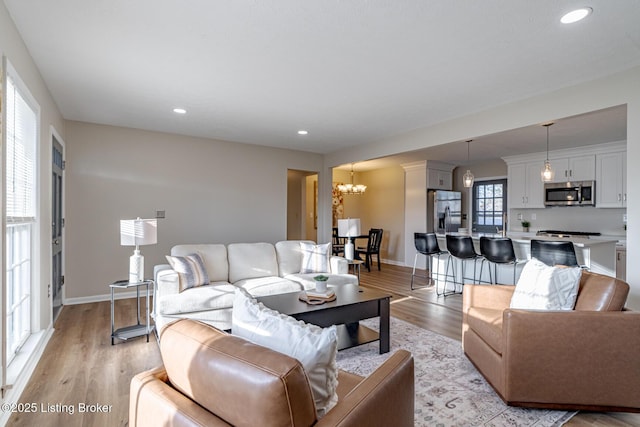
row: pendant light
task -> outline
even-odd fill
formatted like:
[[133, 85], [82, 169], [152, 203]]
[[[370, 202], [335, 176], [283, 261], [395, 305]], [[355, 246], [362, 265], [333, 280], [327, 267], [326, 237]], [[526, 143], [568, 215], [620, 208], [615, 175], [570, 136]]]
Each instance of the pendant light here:
[[554, 124], [553, 122], [542, 125], [546, 127], [547, 133], [547, 147], [546, 158], [543, 169], [541, 171], [541, 178], [543, 182], [552, 182], [555, 174], [551, 167], [549, 160], [549, 127]]
[[[463, 176], [463, 183], [465, 188], [469, 188], [473, 186], [474, 178], [474, 176], [468, 168], [466, 172]], [[467, 164], [468, 166], [470, 159], [470, 142], [473, 140], [469, 140], [467, 141], [466, 141], [468, 145], [468, 149]]]

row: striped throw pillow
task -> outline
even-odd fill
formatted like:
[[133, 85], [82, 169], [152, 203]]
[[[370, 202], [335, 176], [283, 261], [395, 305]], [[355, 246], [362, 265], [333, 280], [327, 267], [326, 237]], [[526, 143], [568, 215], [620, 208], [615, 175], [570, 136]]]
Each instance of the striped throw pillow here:
[[209, 284], [209, 279], [202, 257], [198, 254], [191, 254], [186, 256], [166, 256], [167, 260], [174, 270], [178, 273], [180, 285], [179, 287], [180, 292], [195, 287]]
[[302, 254], [302, 263], [300, 273], [304, 274], [307, 273], [325, 273], [329, 272], [329, 263], [331, 252], [331, 243], [317, 245], [303, 242], [300, 242]]

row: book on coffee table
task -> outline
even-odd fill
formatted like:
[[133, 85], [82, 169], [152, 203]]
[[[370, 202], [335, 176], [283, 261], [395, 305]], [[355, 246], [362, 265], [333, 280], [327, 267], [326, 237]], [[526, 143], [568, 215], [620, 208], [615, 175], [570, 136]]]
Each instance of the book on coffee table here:
[[322, 293], [314, 291], [304, 291], [300, 292], [299, 297], [300, 300], [312, 305], [316, 305], [321, 304], [332, 301], [336, 300], [336, 293], [332, 290], [328, 290], [326, 293]]
[[327, 299], [332, 297], [335, 295], [335, 291], [332, 289], [328, 289], [324, 292], [320, 292], [314, 289], [310, 290], [306, 290], [306, 294], [308, 297], [319, 298], [323, 298]]

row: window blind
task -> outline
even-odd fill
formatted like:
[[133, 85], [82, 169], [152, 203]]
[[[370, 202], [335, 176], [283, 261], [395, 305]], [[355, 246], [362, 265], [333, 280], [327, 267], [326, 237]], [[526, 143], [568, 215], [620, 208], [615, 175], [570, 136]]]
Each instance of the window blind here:
[[6, 106], [7, 110], [7, 136], [6, 140], [7, 146], [6, 171], [6, 217], [8, 223], [35, 221], [36, 213], [36, 169], [37, 114], [21, 94], [12, 78], [8, 75], [7, 82]]

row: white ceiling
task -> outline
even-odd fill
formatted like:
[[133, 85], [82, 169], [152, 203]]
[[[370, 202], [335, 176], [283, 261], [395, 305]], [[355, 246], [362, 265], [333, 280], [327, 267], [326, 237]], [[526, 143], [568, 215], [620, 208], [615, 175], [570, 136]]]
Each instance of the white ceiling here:
[[[402, 154], [355, 163], [354, 170], [359, 172], [389, 167], [420, 160], [435, 160], [457, 165], [474, 164], [514, 155], [545, 152], [547, 136], [545, 124], [553, 123], [549, 128], [549, 147], [550, 151], [585, 146], [608, 142], [627, 141], [627, 109], [625, 105], [619, 106], [565, 118], [552, 120], [541, 124], [473, 138], [469, 145], [464, 141], [457, 141]], [[338, 168], [345, 170], [352, 168], [348, 163]]]
[[[235, 1], [209, 0], [4, 0], [7, 7], [65, 119], [326, 153], [350, 146], [364, 144], [527, 97], [587, 81], [640, 65], [640, 0], [482, 0], [334, 0], [312, 1], [288, 0]], [[561, 15], [575, 6], [591, 6], [595, 12], [585, 20], [569, 27], [558, 22]], [[545, 130], [532, 127], [517, 137], [529, 138], [536, 151], [544, 150]], [[509, 142], [516, 134], [491, 136], [503, 155], [509, 152]], [[466, 142], [440, 156], [466, 159]], [[550, 131], [556, 149], [563, 143], [560, 123]], [[188, 114], [179, 116], [171, 112], [174, 107], [187, 108]], [[309, 136], [297, 136], [297, 129], [308, 129]], [[582, 128], [587, 139], [595, 130]], [[583, 125], [593, 125], [595, 120], [583, 120]]]

